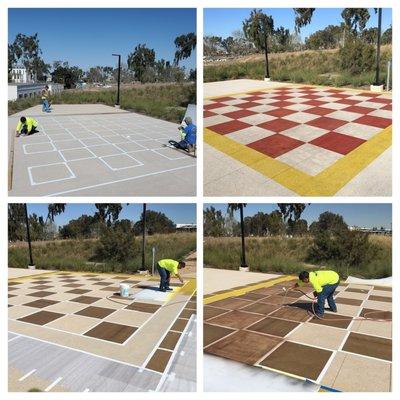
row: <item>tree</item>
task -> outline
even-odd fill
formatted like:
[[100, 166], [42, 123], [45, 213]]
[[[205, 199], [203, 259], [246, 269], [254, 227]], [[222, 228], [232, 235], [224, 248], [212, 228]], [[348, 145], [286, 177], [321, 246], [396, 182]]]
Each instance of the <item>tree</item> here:
[[279, 210], [275, 210], [268, 215], [267, 224], [268, 233], [273, 236], [283, 235], [285, 231], [285, 224], [283, 220], [281, 212]]
[[280, 211], [282, 215], [284, 221], [287, 225], [289, 234], [293, 234], [293, 229], [295, 224], [300, 218], [307, 205], [308, 204], [300, 203], [281, 203], [277, 204]]
[[62, 84], [66, 89], [74, 88], [79, 81], [83, 78], [83, 70], [76, 66], [70, 67], [68, 62], [56, 61], [53, 64], [53, 70], [51, 74], [53, 82]]
[[8, 240], [12, 242], [15, 241], [21, 241], [26, 239], [26, 228], [25, 223], [24, 204], [9, 203], [8, 206]]
[[308, 224], [306, 220], [302, 219], [299, 219], [295, 221], [292, 227], [291, 233], [295, 236], [302, 236], [307, 235], [308, 231]]
[[338, 48], [343, 38], [344, 24], [340, 25], [329, 25], [325, 28], [321, 30], [316, 31], [306, 38], [305, 43], [307, 49], [316, 50], [327, 49], [331, 49]]
[[145, 44], [140, 44], [135, 47], [134, 52], [129, 54], [127, 62], [128, 64], [128, 68], [134, 71], [136, 79], [142, 83], [146, 82], [146, 72], [150, 69], [154, 68], [155, 62], [155, 53], [154, 49], [147, 48]]
[[48, 213], [47, 217], [50, 221], [54, 222], [55, 215], [56, 216], [62, 214], [64, 211], [65, 213], [66, 204], [64, 203], [50, 203], [48, 206]]
[[302, 27], [303, 27], [307, 25], [311, 22], [315, 8], [294, 8], [295, 16], [295, 29], [297, 33], [299, 33]]
[[[151, 235], [159, 233], [170, 233], [175, 232], [176, 226], [173, 221], [172, 221], [163, 213], [150, 210], [146, 210], [146, 230], [148, 235]], [[142, 212], [139, 222], [138, 220], [134, 225], [134, 234], [143, 234], [143, 218], [144, 216]]]
[[371, 44], [375, 44], [377, 40], [378, 36], [378, 28], [374, 27], [372, 27], [368, 29], [364, 29], [361, 34], [361, 37], [366, 43]]
[[244, 213], [243, 211], [246, 206], [246, 204], [242, 203], [229, 203], [228, 206], [227, 211], [232, 215], [233, 215], [235, 211], [239, 210], [240, 212], [240, 216], [241, 238], [241, 268], [248, 268], [246, 261], [245, 247], [244, 218]]
[[194, 51], [196, 47], [196, 34], [194, 33], [189, 33], [185, 35], [181, 35], [175, 38], [174, 42], [177, 50], [176, 49], [175, 55], [174, 62], [177, 66], [181, 60], [189, 58], [191, 55], [192, 51]]
[[361, 34], [365, 27], [370, 17], [370, 14], [367, 8], [346, 8], [342, 11], [341, 15], [349, 32], [356, 36]]
[[26, 69], [29, 74], [42, 81], [44, 77], [49, 71], [49, 65], [45, 63], [41, 57], [42, 52], [39, 43], [38, 32], [31, 36], [30, 36], [19, 33], [16, 36], [13, 43], [8, 45], [8, 70], [10, 71], [16, 63], [21, 63]]
[[392, 26], [390, 26], [387, 30], [383, 32], [381, 40], [381, 42], [383, 45], [392, 44]]
[[95, 214], [95, 218], [100, 221], [100, 222], [105, 224], [106, 222], [109, 226], [112, 222], [115, 222], [119, 217], [120, 213], [122, 210], [122, 204], [120, 203], [95, 203], [95, 208], [96, 206], [97, 211]]
[[272, 34], [274, 29], [274, 25], [273, 18], [265, 14], [260, 10], [254, 9], [251, 13], [249, 18], [243, 22], [243, 31], [245, 35], [246, 39], [252, 42], [256, 48], [260, 51], [264, 51], [265, 55], [265, 78], [268, 79], [270, 78], [269, 70], [268, 51], [268, 37]]
[[289, 51], [288, 47], [290, 42], [290, 33], [289, 29], [285, 29], [282, 25], [280, 27], [275, 30], [274, 30], [273, 34], [274, 44], [274, 49], [272, 49], [276, 52], [278, 52]]
[[223, 236], [225, 232], [224, 225], [224, 218], [220, 210], [216, 210], [213, 206], [205, 209], [203, 213], [203, 217], [204, 223], [203, 222], [204, 230], [204, 236], [209, 236], [216, 237]]

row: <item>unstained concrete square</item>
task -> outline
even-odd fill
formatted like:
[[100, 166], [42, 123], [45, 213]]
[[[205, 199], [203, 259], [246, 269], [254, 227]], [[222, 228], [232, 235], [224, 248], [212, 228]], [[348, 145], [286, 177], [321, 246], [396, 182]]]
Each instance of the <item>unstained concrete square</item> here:
[[297, 329], [293, 332], [288, 335], [287, 338], [290, 341], [296, 342], [307, 345], [329, 349], [333, 350], [337, 350], [341, 345], [348, 331], [322, 325], [318, 326], [314, 324], [304, 323]]
[[74, 178], [74, 175], [65, 163], [58, 163], [46, 165], [29, 167], [29, 170], [31, 178], [31, 182], [33, 185], [42, 184], [50, 182], [60, 181]]
[[345, 392], [389, 392], [391, 389], [391, 378], [392, 368], [391, 363], [379, 360], [360, 356], [353, 354], [338, 352], [321, 380], [321, 384]]
[[48, 327], [68, 332], [78, 334], [82, 334], [92, 328], [98, 324], [98, 320], [81, 316], [75, 315], [66, 315], [62, 317], [53, 321], [46, 325]]
[[139, 327], [145, 323], [152, 315], [151, 313], [147, 313], [131, 310], [119, 309], [105, 318], [105, 321], [117, 323], [137, 327]]

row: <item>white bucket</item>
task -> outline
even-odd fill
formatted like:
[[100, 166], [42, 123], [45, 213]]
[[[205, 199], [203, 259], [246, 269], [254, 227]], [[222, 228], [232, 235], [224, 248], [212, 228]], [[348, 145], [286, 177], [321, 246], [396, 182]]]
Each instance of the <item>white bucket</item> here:
[[120, 289], [120, 296], [123, 297], [129, 297], [129, 292], [130, 286], [128, 284], [122, 283], [121, 283], [119, 287]]

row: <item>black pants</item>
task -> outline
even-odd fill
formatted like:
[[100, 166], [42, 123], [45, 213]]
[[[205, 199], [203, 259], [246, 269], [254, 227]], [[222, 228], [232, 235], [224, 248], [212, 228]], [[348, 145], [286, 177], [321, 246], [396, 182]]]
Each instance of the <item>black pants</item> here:
[[24, 125], [22, 128], [20, 133], [22, 134], [29, 135], [33, 134], [40, 131], [37, 130], [37, 127], [33, 126], [30, 132], [28, 132], [28, 128], [27, 125]]
[[170, 280], [170, 272], [164, 268], [159, 265], [157, 265], [157, 269], [159, 273], [160, 277], [160, 284], [159, 289], [161, 290], [165, 290], [169, 288]]
[[169, 140], [169, 144], [175, 147], [175, 148], [187, 151], [188, 149], [188, 144], [187, 142], [183, 140], [179, 142], [177, 142], [173, 140]]

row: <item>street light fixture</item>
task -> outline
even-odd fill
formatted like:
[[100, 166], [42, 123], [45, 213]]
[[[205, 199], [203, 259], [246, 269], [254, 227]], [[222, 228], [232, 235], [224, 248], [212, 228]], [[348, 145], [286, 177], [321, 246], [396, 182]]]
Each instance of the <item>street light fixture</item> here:
[[117, 88], [117, 98], [115, 106], [118, 107], [120, 106], [120, 84], [121, 66], [121, 55], [119, 54], [112, 54], [112, 56], [118, 57], [118, 76], [117, 81], [118, 79]]

